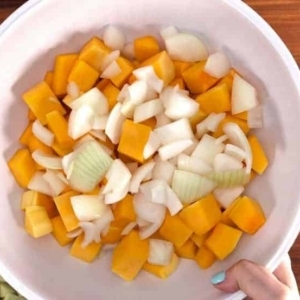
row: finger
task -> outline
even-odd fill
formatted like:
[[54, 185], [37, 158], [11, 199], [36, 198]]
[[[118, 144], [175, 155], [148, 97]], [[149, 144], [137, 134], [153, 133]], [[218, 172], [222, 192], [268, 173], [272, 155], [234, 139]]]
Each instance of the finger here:
[[290, 293], [289, 288], [280, 282], [273, 274], [263, 267], [256, 264], [252, 262], [246, 260], [242, 260], [235, 265], [229, 269], [224, 273], [220, 273], [213, 277], [212, 282], [216, 288], [225, 292], [232, 293], [241, 290], [248, 296], [254, 300], [265, 300], [284, 299], [288, 299]]

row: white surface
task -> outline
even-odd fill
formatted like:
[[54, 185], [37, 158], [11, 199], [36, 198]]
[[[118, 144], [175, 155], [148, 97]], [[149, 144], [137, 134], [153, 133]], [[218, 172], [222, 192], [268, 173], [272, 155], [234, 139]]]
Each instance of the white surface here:
[[[174, 299], [202, 300], [241, 299], [243, 294], [224, 295], [214, 290], [209, 283], [211, 275], [224, 269], [241, 258], [249, 258], [274, 269], [293, 242], [299, 230], [300, 216], [299, 186], [300, 146], [298, 131], [300, 124], [299, 86], [300, 78], [297, 67], [289, 52], [271, 28], [240, 0], [203, 0], [173, 1], [171, 5], [169, 1], [123, 0], [100, 1], [90, 0], [45, 0], [39, 3], [32, 0], [0, 27], [0, 63], [1, 67], [0, 80], [0, 131], [0, 148], [2, 154], [0, 160], [1, 179], [0, 242], [0, 273], [25, 296], [32, 300], [43, 299], [59, 300], [100, 299], [144, 300], [169, 298]], [[27, 110], [21, 99], [21, 94], [44, 77], [45, 72], [53, 66], [54, 56], [60, 53], [77, 51], [92, 35], [101, 34], [101, 28], [108, 23], [119, 26], [132, 34], [127, 36], [127, 41], [143, 33], [159, 35], [159, 29], [172, 24], [182, 30], [196, 32], [209, 47], [210, 51], [225, 51], [232, 63], [249, 82], [258, 88], [260, 99], [265, 108], [265, 128], [259, 134], [272, 165], [264, 176], [254, 180], [247, 193], [260, 201], [268, 217], [267, 225], [254, 237], [244, 237], [237, 250], [226, 262], [216, 264], [211, 270], [201, 271], [195, 263], [182, 261], [178, 270], [169, 280], [161, 281], [144, 272], [132, 283], [125, 283], [110, 272], [110, 255], [105, 254], [93, 264], [87, 265], [68, 256], [68, 249], [59, 247], [51, 236], [37, 240], [30, 238], [23, 229], [23, 215], [19, 208], [21, 191], [17, 189], [4, 160], [16, 149], [18, 137], [25, 126]]]

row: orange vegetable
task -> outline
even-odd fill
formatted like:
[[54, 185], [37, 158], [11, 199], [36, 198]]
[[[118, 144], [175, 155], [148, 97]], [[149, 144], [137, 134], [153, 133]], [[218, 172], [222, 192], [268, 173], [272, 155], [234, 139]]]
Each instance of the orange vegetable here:
[[226, 83], [227, 86], [229, 90], [229, 91], [231, 95], [232, 89], [234, 76], [237, 74], [240, 75], [236, 70], [232, 69], [231, 69], [229, 73], [224, 77], [221, 80], [218, 84], [218, 85], [222, 85], [222, 84]]
[[176, 87], [178, 85], [179, 88], [181, 89], [185, 89], [185, 84], [182, 78], [175, 78], [170, 84], [170, 86], [172, 86]]
[[108, 101], [109, 106], [109, 110], [113, 110], [112, 109], [115, 105], [117, 102], [117, 98], [120, 92], [120, 90], [113, 85], [113, 84], [109, 82], [102, 90], [103, 94], [104, 94]]
[[197, 247], [194, 242], [190, 239], [185, 243], [185, 244], [180, 247], [175, 246], [175, 251], [178, 256], [183, 258], [190, 259], [194, 259], [197, 251]]
[[44, 80], [50, 88], [51, 87], [52, 87], [54, 72], [50, 71], [47, 71], [46, 76], [45, 74]]
[[136, 75], [131, 74], [129, 78], [128, 79], [128, 84], [130, 85], [134, 83], [137, 79], [135, 76]]
[[193, 64], [189, 62], [177, 61], [173, 61], [174, 66], [175, 70], [175, 78], [181, 78], [184, 71], [191, 67], [192, 65]]
[[198, 264], [202, 269], [206, 269], [210, 267], [214, 264], [216, 260], [216, 256], [208, 249], [204, 246], [202, 246], [198, 251], [195, 257], [195, 259]]
[[129, 223], [137, 221], [136, 220], [136, 216], [133, 204], [133, 195], [129, 194], [127, 194], [127, 196], [122, 200], [117, 203], [113, 211], [115, 220], [112, 223], [120, 228], [122, 228], [126, 227]]
[[194, 132], [196, 132], [196, 128], [198, 124], [204, 120], [207, 116], [206, 112], [205, 114], [200, 108], [199, 110], [194, 116], [189, 119], [191, 126]]
[[52, 233], [57, 242], [62, 246], [65, 246], [73, 241], [73, 238], [69, 238], [67, 235], [67, 231], [60, 216], [54, 217], [56, 218], [51, 219], [53, 229]]
[[53, 151], [54, 150], [56, 154], [62, 157], [68, 154], [73, 151], [73, 150], [72, 146], [70, 146], [66, 147], [61, 144], [60, 144], [56, 141], [55, 140], [52, 146]]
[[66, 95], [62, 100], [63, 103], [69, 107], [70, 107], [70, 105], [74, 100], [70, 95]]
[[32, 126], [33, 122], [29, 122], [29, 123], [24, 131], [20, 137], [19, 140], [20, 143], [26, 146], [28, 143], [29, 139], [32, 135], [33, 134], [32, 131]]
[[234, 117], [239, 118], [243, 120], [247, 121], [248, 117], [248, 112], [246, 111], [238, 114], [235, 114]]
[[53, 154], [53, 150], [49, 147], [44, 144], [33, 135], [32, 134], [29, 138], [28, 136], [27, 145], [28, 147], [31, 153], [32, 153], [36, 150], [41, 150], [46, 153], [49, 154]]
[[146, 120], [140, 123], [141, 124], [142, 124], [151, 128], [152, 130], [156, 127], [157, 121], [155, 117], [153, 117], [151, 118]]
[[206, 233], [212, 229], [221, 219], [222, 213], [219, 206], [217, 201], [214, 197], [213, 194], [209, 194], [209, 195], [192, 204], [185, 208], [179, 213], [179, 217], [184, 221], [187, 226], [193, 230], [196, 234], [200, 236]]
[[123, 229], [113, 225], [114, 224], [111, 224], [109, 230], [107, 234], [101, 237], [101, 242], [104, 244], [115, 244], [120, 241], [122, 237], [121, 234], [123, 230]]
[[100, 80], [98, 84], [96, 86], [100, 91], [104, 91], [103, 90], [106, 86], [107, 85], [112, 82], [108, 79], [103, 79], [101, 80]]
[[35, 121], [36, 119], [36, 117], [33, 112], [29, 109], [28, 110], [28, 120], [31, 121]]
[[228, 208], [222, 213], [222, 217], [221, 221], [222, 223], [227, 225], [231, 227], [235, 227], [235, 225], [229, 217], [229, 215], [235, 206], [241, 198], [237, 198], [236, 200], [232, 202]]
[[119, 57], [116, 61], [120, 68], [121, 69], [121, 73], [118, 75], [112, 78], [111, 77], [111, 81], [117, 88], [121, 89], [123, 86], [127, 81], [131, 74], [134, 69], [134, 67], [132, 63], [128, 60], [122, 57]]
[[144, 37], [138, 38], [134, 40], [134, 48], [136, 60], [139, 62], [142, 62], [151, 57], [152, 57], [160, 52], [160, 48], [157, 40], [152, 36], [146, 36]]
[[200, 248], [204, 243], [209, 234], [209, 232], [205, 234], [200, 236], [196, 234], [194, 234], [191, 236], [191, 240]]

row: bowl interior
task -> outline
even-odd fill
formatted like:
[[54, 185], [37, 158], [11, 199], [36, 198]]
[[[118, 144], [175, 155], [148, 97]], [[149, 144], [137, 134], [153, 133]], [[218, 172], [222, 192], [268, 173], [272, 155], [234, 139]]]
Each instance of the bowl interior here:
[[[2, 185], [0, 192], [1, 205], [0, 218], [0, 268], [17, 288], [31, 299], [106, 299], [121, 298], [125, 300], [162, 298], [183, 299], [241, 299], [241, 295], [224, 295], [214, 290], [210, 284], [210, 278], [214, 273], [224, 269], [241, 258], [248, 258], [273, 268], [278, 263], [283, 250], [287, 251], [296, 235], [298, 227], [297, 218], [299, 214], [299, 189], [297, 185], [300, 161], [300, 145], [297, 128], [300, 128], [300, 118], [299, 91], [291, 75], [295, 66], [288, 53], [274, 34], [270, 31], [269, 39], [257, 28], [261, 25], [267, 33], [269, 28], [254, 14], [238, 1], [202, 0], [175, 1], [119, 0], [101, 1], [87, 0], [83, 1], [73, 0], [49, 0], [40, 2], [18, 19], [0, 38], [0, 104], [0, 146], [1, 152], [0, 165]], [[265, 118], [265, 128], [256, 133], [261, 139], [271, 163], [270, 167], [266, 174], [252, 182], [247, 192], [261, 203], [268, 217], [268, 222], [260, 232], [253, 237], [244, 236], [237, 250], [225, 262], [219, 263], [209, 270], [201, 271], [193, 261], [182, 261], [178, 270], [169, 280], [161, 281], [143, 272], [133, 283], [125, 283], [110, 272], [110, 253], [105, 251], [95, 263], [87, 265], [68, 256], [68, 248], [60, 248], [51, 236], [36, 240], [31, 239], [23, 229], [23, 213], [19, 210], [21, 190], [17, 188], [6, 164], [6, 160], [17, 148], [17, 140], [26, 124], [27, 109], [21, 98], [21, 94], [42, 79], [46, 71], [52, 69], [55, 55], [70, 52], [76, 52], [90, 38], [95, 35], [101, 35], [101, 30], [105, 24], [117, 24], [127, 33], [128, 41], [143, 34], [158, 34], [159, 29], [168, 25], [174, 25], [181, 29], [199, 34], [207, 44], [211, 51], [221, 49], [229, 56], [234, 67], [258, 89], [260, 100], [264, 104]]]

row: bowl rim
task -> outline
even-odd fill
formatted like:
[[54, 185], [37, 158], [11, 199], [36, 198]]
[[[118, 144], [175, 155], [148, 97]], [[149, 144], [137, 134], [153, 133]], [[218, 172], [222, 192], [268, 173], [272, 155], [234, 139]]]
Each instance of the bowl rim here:
[[[230, 6], [242, 15], [254, 26], [258, 29], [269, 42], [283, 61], [292, 80], [300, 98], [300, 71], [297, 63], [287, 46], [271, 26], [255, 11], [247, 4], [243, 1], [239, 0], [218, 0]], [[273, 272], [277, 267], [293, 245], [300, 231], [300, 209], [296, 215], [290, 230], [284, 239], [281, 245], [267, 264], [266, 263], [266, 268]], [[30, 10], [39, 4], [48, 2], [52, 0], [28, 0], [8, 17], [0, 26], [0, 44], [1, 42], [1, 38], [7, 30], [26, 14]], [[0, 259], [0, 270], [1, 276], [19, 292], [28, 299], [39, 300], [43, 300], [43, 298], [25, 286], [19, 278], [15, 277], [9, 269], [5, 265]], [[246, 296], [241, 290], [227, 297], [226, 300], [241, 300]]]

